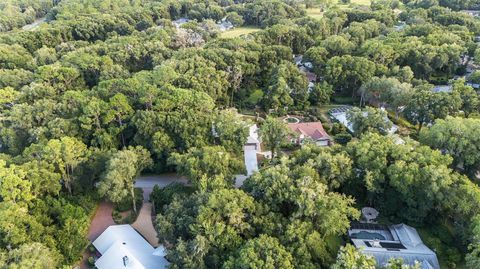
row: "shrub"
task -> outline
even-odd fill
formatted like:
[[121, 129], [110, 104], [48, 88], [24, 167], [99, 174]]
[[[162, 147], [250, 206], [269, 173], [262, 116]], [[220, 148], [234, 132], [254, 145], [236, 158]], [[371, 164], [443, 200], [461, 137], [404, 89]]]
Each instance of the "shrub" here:
[[334, 136], [334, 141], [339, 144], [344, 145], [351, 141], [353, 136], [348, 133], [341, 133]]
[[[132, 197], [128, 196], [120, 202], [115, 204], [114, 210], [115, 209], [120, 212], [123, 212], [128, 211], [133, 209], [132, 207], [132, 203], [131, 198]], [[143, 201], [143, 190], [140, 188], [135, 188], [135, 194], [137, 210], [138, 210], [142, 207]]]
[[173, 199], [175, 195], [188, 195], [193, 193], [194, 191], [193, 187], [189, 186], [185, 186], [184, 184], [173, 182], [175, 183], [171, 183], [163, 188], [161, 188], [157, 185], [155, 185], [151, 194], [150, 195], [150, 199], [153, 203], [156, 211], [159, 213], [165, 205], [170, 204]]
[[89, 256], [91, 257], [88, 257], [88, 262], [90, 266], [94, 266], [95, 264], [95, 258], [93, 256]]
[[330, 131], [331, 134], [335, 136], [335, 135], [340, 134], [348, 132], [347, 131], [346, 127], [342, 124], [338, 122], [336, 122], [332, 124]]
[[122, 218], [119, 212], [117, 211], [119, 210], [114, 209], [112, 213], [112, 218], [116, 224], [120, 224], [122, 220]]

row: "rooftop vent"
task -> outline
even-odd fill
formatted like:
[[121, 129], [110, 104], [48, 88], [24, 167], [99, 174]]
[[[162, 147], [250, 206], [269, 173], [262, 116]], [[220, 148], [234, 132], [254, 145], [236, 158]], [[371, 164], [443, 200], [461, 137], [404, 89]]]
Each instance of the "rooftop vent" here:
[[379, 240], [374, 240], [370, 242], [372, 247], [377, 248], [382, 248], [382, 247]]
[[122, 258], [124, 266], [127, 267], [128, 263], [129, 265], [129, 260], [128, 256], [125, 256]]

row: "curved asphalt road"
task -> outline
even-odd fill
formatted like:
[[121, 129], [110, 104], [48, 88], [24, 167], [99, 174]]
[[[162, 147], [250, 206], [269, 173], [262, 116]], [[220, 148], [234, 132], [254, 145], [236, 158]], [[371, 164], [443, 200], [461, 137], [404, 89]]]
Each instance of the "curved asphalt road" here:
[[179, 175], [175, 173], [170, 173], [166, 174], [156, 175], [151, 175], [141, 176], [136, 179], [135, 183], [135, 187], [143, 189], [144, 193], [144, 201], [149, 201], [149, 196], [152, 191], [154, 186], [157, 185], [160, 187], [164, 187], [174, 182], [180, 182], [178, 183], [188, 184], [188, 180], [186, 178]]

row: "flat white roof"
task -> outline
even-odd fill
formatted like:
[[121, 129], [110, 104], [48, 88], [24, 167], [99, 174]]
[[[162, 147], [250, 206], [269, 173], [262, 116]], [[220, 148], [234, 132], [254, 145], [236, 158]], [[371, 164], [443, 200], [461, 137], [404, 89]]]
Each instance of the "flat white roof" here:
[[257, 150], [255, 146], [244, 146], [244, 159], [247, 172], [248, 177], [249, 176], [252, 175], [255, 171], [259, 171], [258, 170]]
[[[95, 247], [102, 255], [96, 262], [95, 264], [98, 269], [122, 269], [126, 268], [133, 269], [160, 269], [167, 268], [168, 262], [164, 256], [158, 256], [159, 252], [154, 248], [134, 229], [129, 225], [112, 225], [105, 230], [93, 243]], [[124, 257], [127, 257], [128, 261], [125, 266]], [[159, 246], [163, 250], [163, 246]]]

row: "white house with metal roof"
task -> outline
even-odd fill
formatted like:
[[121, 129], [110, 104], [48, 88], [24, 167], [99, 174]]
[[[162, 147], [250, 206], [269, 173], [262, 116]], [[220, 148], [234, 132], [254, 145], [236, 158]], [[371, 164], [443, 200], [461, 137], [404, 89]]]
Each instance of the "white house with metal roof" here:
[[95, 266], [99, 269], [162, 269], [167, 268], [169, 263], [165, 258], [166, 252], [163, 246], [156, 248], [152, 247], [138, 232], [129, 225], [112, 225], [105, 230], [93, 243], [96, 249], [100, 252], [101, 256], [95, 263]]

